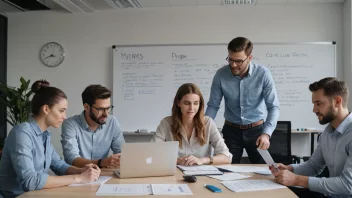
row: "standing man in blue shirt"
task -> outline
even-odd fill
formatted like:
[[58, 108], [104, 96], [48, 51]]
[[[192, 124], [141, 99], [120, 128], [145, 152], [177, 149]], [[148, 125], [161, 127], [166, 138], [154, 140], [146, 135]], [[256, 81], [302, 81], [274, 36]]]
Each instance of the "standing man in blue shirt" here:
[[210, 117], [215, 119], [218, 110], [223, 96], [225, 100], [225, 123], [222, 130], [224, 140], [226, 144], [233, 156], [232, 163], [240, 163], [244, 147], [248, 154], [249, 159], [251, 163], [264, 163], [264, 161], [258, 152], [256, 148], [264, 149], [268, 149], [270, 145], [270, 137], [276, 126], [279, 115], [279, 103], [273, 79], [270, 72], [266, 67], [252, 63], [252, 54], [253, 45], [251, 41], [243, 37], [236, 37], [228, 45], [228, 55], [226, 59], [229, 64], [219, 69], [214, 76], [211, 88], [211, 92], [206, 113]]
[[[288, 186], [301, 186], [306, 189], [290, 188], [300, 197], [315, 197], [348, 198], [352, 197], [352, 115], [349, 111], [347, 105], [348, 105], [349, 91], [346, 83], [335, 78], [328, 77], [313, 83], [308, 87], [312, 94], [313, 112], [317, 115], [320, 125], [328, 124], [323, 133], [321, 133], [318, 146], [308, 161], [300, 164], [294, 164], [286, 166], [282, 164], [278, 164], [279, 171], [271, 170], [277, 181], [282, 184]], [[315, 177], [323, 171], [326, 166], [329, 171], [329, 178], [321, 178]]]
[[[79, 115], [73, 116], [64, 121], [62, 128], [62, 138], [61, 142], [64, 156], [66, 162], [78, 167], [82, 167], [91, 163], [96, 164], [100, 167], [119, 166], [120, 158], [121, 146], [125, 141], [117, 119], [113, 116], [109, 114], [113, 107], [110, 102], [111, 92], [109, 89], [100, 85], [90, 85], [83, 91], [82, 96], [84, 111]], [[113, 155], [108, 157], [110, 149], [113, 151]]]

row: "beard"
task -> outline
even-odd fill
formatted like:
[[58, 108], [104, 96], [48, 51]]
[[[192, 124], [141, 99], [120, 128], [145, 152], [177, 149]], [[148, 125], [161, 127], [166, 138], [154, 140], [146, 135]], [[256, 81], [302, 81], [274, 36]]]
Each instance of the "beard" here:
[[90, 110], [89, 115], [91, 119], [95, 122], [100, 125], [102, 125], [106, 123], [106, 121], [100, 121], [101, 118], [105, 118], [108, 116], [102, 115], [100, 117], [96, 117], [92, 111], [93, 110]]
[[322, 119], [318, 122], [322, 125], [324, 125], [333, 121], [336, 117], [336, 112], [335, 114], [331, 105], [327, 114], [325, 116], [319, 113], [316, 114], [322, 116]]

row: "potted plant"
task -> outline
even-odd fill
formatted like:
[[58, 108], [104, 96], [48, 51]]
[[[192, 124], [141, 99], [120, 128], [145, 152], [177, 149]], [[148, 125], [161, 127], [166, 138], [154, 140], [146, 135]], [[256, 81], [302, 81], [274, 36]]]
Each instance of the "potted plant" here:
[[30, 85], [30, 80], [26, 81], [22, 76], [20, 79], [21, 84], [19, 88], [9, 86], [2, 83], [0, 83], [0, 92], [3, 94], [0, 94], [0, 102], [4, 104], [7, 108], [7, 122], [11, 124], [13, 126], [20, 123], [27, 121], [30, 115], [30, 96], [34, 93], [30, 90], [29, 83]]
[[[20, 123], [27, 121], [30, 115], [30, 97], [33, 93], [30, 89], [29, 84], [30, 86], [30, 80], [26, 81], [22, 76], [20, 79], [21, 84], [19, 88], [9, 86], [5, 84], [0, 82], [0, 103], [2, 103], [5, 107], [6, 105], [6, 118], [7, 122], [14, 126]], [[0, 160], [1, 158], [1, 154], [3, 146], [4, 145], [0, 145]]]

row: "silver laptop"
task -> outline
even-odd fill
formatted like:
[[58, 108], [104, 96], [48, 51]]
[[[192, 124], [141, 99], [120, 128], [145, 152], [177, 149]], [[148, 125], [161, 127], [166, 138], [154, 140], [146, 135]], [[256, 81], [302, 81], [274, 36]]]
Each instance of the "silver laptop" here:
[[175, 175], [178, 152], [179, 143], [176, 141], [171, 141], [169, 142], [161, 142], [139, 143], [126, 143], [122, 145], [121, 154], [120, 169], [113, 172], [120, 178], [142, 177], [159, 176]]

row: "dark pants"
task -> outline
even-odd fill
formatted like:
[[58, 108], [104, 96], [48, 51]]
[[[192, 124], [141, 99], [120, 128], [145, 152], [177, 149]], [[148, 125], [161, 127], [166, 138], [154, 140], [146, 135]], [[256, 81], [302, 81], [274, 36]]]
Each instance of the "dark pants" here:
[[287, 187], [292, 191], [300, 198], [328, 198], [328, 197], [321, 193], [317, 192], [310, 191], [309, 189], [305, 188]]
[[222, 129], [223, 137], [225, 141], [225, 143], [229, 149], [230, 152], [233, 156], [232, 160], [232, 164], [239, 164], [243, 153], [243, 149], [245, 148], [249, 158], [249, 161], [253, 164], [265, 164], [265, 162], [257, 150], [257, 147], [256, 142], [259, 136], [262, 134], [263, 130], [263, 124], [249, 129], [241, 129], [229, 126], [225, 124]]

